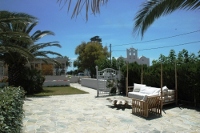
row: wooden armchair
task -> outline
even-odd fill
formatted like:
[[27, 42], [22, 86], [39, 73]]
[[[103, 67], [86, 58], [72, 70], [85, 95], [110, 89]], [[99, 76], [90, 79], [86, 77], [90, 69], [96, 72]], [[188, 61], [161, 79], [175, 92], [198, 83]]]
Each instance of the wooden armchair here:
[[150, 112], [157, 115], [161, 115], [162, 107], [162, 101], [160, 97], [161, 96], [147, 96], [147, 97], [145, 101], [133, 98], [132, 99], [132, 113], [138, 115], [145, 117], [148, 117], [149, 112]]

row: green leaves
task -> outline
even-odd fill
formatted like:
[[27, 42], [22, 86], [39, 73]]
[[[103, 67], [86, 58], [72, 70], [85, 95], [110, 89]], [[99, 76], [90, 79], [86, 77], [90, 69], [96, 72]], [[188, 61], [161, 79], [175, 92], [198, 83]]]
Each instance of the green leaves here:
[[[175, 89], [175, 66], [176, 64], [177, 75], [178, 97], [178, 99], [192, 103], [195, 105], [200, 106], [200, 84], [199, 80], [200, 76], [200, 60], [198, 56], [193, 53], [189, 54], [190, 53], [186, 50], [184, 49], [181, 51], [176, 55], [174, 50], [170, 51], [168, 56], [161, 55], [158, 60], [154, 60], [154, 61], [153, 65], [148, 67], [146, 66], [142, 66], [135, 63], [130, 63], [128, 66], [128, 72], [129, 86], [132, 86], [134, 82], [135, 83], [141, 83], [141, 69], [143, 69], [143, 83], [147, 85], [148, 86], [160, 87], [161, 83], [161, 63], [162, 61], [163, 77], [163, 85], [165, 85], [169, 88], [171, 89]], [[121, 70], [122, 70], [123, 75], [126, 76], [127, 68], [125, 65]], [[125, 82], [126, 81], [121, 82], [124, 84]]]
[[[23, 69], [26, 64], [30, 61], [34, 60], [36, 58], [42, 58], [41, 60], [47, 63], [48, 62], [50, 62], [59, 63], [53, 59], [49, 58], [50, 53], [51, 55], [62, 56], [62, 55], [56, 52], [45, 50], [42, 49], [53, 46], [54, 47], [61, 47], [61, 45], [56, 41], [52, 42], [42, 43], [35, 44], [36, 41], [47, 35], [53, 35], [55, 34], [51, 31], [47, 31], [49, 30], [43, 31], [37, 30], [33, 35], [29, 35], [32, 30], [37, 24], [36, 18], [30, 15], [23, 13], [16, 13], [5, 11], [0, 11], [0, 60], [2, 61], [9, 66], [8, 68], [9, 84], [15, 86], [22, 86], [24, 81], [25, 80], [20, 80], [22, 79], [24, 70]], [[19, 66], [17, 67], [14, 66]]]
[[143, 38], [144, 33], [154, 21], [160, 17], [160, 16], [169, 14], [179, 9], [190, 10], [195, 10], [195, 9], [199, 10], [200, 8], [200, 1], [198, 0], [149, 0], [145, 2], [144, 2], [141, 9], [137, 12], [135, 19], [134, 17], [135, 22], [134, 27], [134, 33], [142, 34], [141, 35]]
[[0, 23], [3, 22], [17, 22], [15, 21], [22, 22], [20, 21], [27, 22], [31, 22], [35, 20], [36, 20], [36, 18], [30, 15], [23, 13], [18, 13], [6, 11], [0, 11]]
[[19, 87], [6, 87], [0, 89], [0, 132], [3, 133], [13, 132], [14, 133], [20, 133], [22, 129], [22, 121], [24, 114], [23, 116], [23, 112], [24, 94], [25, 94], [23, 90]]
[[98, 13], [100, 13], [100, 6], [105, 4], [109, 1], [107, 0], [77, 0], [75, 4], [74, 2], [73, 4], [74, 0], [58, 0], [56, 1], [60, 4], [58, 5], [63, 5], [63, 7], [66, 3], [68, 7], [68, 13], [72, 5], [75, 5], [73, 9], [73, 14], [72, 12], [71, 18], [77, 17], [80, 13], [83, 7], [85, 6], [86, 14], [85, 12], [86, 18], [87, 21], [88, 19], [88, 13], [90, 9], [91, 9], [91, 10], [94, 15]]
[[73, 64], [79, 67], [77, 68], [81, 71], [84, 71], [85, 69], [90, 70], [91, 74], [95, 74], [95, 66], [96, 66], [99, 59], [104, 59], [108, 57], [108, 52], [106, 48], [102, 46], [102, 44], [98, 42], [89, 42], [87, 43], [83, 42], [83, 43], [76, 47], [75, 54], [79, 55], [78, 56], [77, 59], [74, 63], [76, 64]]

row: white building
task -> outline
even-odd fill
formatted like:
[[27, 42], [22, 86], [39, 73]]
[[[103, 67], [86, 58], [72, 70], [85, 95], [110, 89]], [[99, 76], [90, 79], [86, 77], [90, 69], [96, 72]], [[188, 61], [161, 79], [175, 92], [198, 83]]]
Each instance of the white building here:
[[138, 55], [138, 51], [136, 49], [132, 48], [128, 49], [127, 50], [127, 58], [123, 58], [130, 63], [137, 62], [139, 64], [146, 64], [148, 67], [150, 64], [150, 59], [144, 56], [143, 56], [139, 58]]

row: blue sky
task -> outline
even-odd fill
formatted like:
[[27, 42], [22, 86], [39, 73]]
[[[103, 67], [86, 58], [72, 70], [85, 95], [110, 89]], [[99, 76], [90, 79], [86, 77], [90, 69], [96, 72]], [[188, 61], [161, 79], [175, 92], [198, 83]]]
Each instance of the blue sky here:
[[[200, 31], [190, 34], [176, 37], [168, 39], [163, 39], [146, 43], [145, 42], [150, 40], [167, 37], [190, 32], [200, 30], [200, 14], [199, 10], [189, 11], [179, 10], [169, 15], [160, 18], [154, 22], [151, 26], [145, 33], [143, 39], [141, 39], [141, 36], [134, 36], [133, 32], [133, 26], [134, 22], [133, 19], [140, 8], [140, 5], [146, 0], [117, 0], [110, 0], [106, 5], [101, 8], [101, 13], [94, 16], [89, 11], [89, 18], [86, 22], [85, 15], [85, 11], [84, 9], [77, 18], [71, 19], [71, 12], [67, 13], [67, 6], [64, 6], [61, 10], [61, 5], [60, 7], [56, 0], [36, 0], [32, 1], [28, 0], [1, 0], [0, 10], [5, 10], [13, 12], [23, 12], [34, 16], [38, 18], [38, 24], [33, 31], [40, 30], [49, 30], [54, 32], [56, 36], [47, 36], [38, 41], [42, 42], [59, 41], [63, 48], [56, 48], [54, 47], [48, 48], [53, 51], [58, 52], [64, 56], [68, 56], [72, 61], [76, 59], [75, 48], [79, 45], [84, 41], [86, 42], [90, 41], [90, 38], [97, 35], [101, 37], [103, 46], [108, 46], [112, 43], [112, 56], [117, 57], [121, 56], [126, 57], [126, 50], [132, 47], [138, 49], [138, 55], [149, 57], [151, 62], [153, 59], [157, 59], [162, 54], [167, 56], [170, 50], [174, 49], [177, 53], [183, 49], [187, 49], [191, 53], [195, 53], [197, 56], [197, 53], [200, 49], [200, 42], [191, 44], [184, 45], [173, 47], [175, 45], [182, 44], [190, 42], [200, 41]], [[154, 48], [162, 46], [173, 46], [164, 48], [149, 50], [143, 50]], [[72, 66], [67, 70], [73, 70]], [[128, 45], [122, 45], [124, 44], [130, 44]]]

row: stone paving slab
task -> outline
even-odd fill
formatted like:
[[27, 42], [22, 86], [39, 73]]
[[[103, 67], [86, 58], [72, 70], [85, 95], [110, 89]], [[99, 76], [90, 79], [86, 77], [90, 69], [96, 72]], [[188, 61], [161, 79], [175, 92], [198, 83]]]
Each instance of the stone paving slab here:
[[79, 84], [70, 84], [74, 87], [89, 92], [89, 94], [68, 95], [60, 96], [54, 96], [38, 98], [27, 98], [24, 104], [25, 116], [23, 120], [23, 133], [135, 133], [139, 132], [147, 133], [145, 132], [160, 133], [169, 133], [173, 132], [182, 133], [200, 133], [200, 112], [193, 110], [185, 108], [174, 107], [170, 107], [164, 108], [162, 117], [157, 117], [153, 116], [153, 115], [146, 119], [132, 114], [130, 113], [132, 112], [131, 107], [127, 107], [113, 106], [109, 99], [116, 98], [121, 98], [121, 96], [114, 96], [102, 97], [96, 98], [96, 90], [91, 89], [86, 87], [83, 87]]

